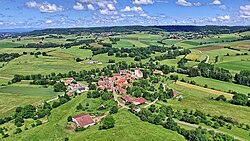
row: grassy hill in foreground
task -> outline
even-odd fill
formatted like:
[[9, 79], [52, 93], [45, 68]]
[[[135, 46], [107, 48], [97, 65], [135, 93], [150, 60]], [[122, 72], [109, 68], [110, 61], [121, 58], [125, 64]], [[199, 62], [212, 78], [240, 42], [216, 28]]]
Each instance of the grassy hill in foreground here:
[[115, 127], [111, 129], [102, 131], [98, 130], [99, 125], [96, 125], [84, 131], [76, 133], [68, 130], [64, 129], [67, 122], [67, 116], [76, 114], [74, 109], [78, 103], [83, 101], [87, 96], [81, 96], [74, 99], [58, 108], [53, 110], [48, 122], [40, 126], [34, 128], [30, 128], [30, 129], [24, 132], [17, 135], [13, 135], [5, 140], [12, 141], [21, 140], [38, 141], [42, 140], [47, 141], [54, 141], [58, 140], [62, 141], [67, 136], [69, 140], [96, 141], [103, 141], [107, 140], [118, 141], [163, 141], [167, 140], [170, 141], [181, 141], [186, 139], [176, 133], [169, 130], [165, 129], [161, 126], [157, 126], [150, 124], [146, 122], [142, 122], [139, 118], [129, 112], [125, 110], [122, 110], [115, 114], [114, 117], [116, 121]]

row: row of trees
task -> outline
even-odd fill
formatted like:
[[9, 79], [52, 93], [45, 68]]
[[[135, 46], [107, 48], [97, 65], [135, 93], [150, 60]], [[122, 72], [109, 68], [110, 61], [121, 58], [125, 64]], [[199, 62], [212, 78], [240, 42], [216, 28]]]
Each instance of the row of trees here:
[[214, 67], [214, 65], [212, 65], [205, 63], [202, 63], [198, 64], [198, 67], [189, 68], [188, 72], [189, 76], [193, 77], [198, 76], [202, 76], [204, 77], [216, 79], [229, 82], [232, 81], [232, 74], [228, 71], [230, 70], [228, 70], [221, 68]]
[[21, 55], [17, 53], [8, 53], [10, 54], [6, 53], [2, 53], [1, 55], [0, 53], [0, 62], [7, 62], [11, 60], [19, 57]]
[[248, 86], [250, 86], [250, 71], [248, 70], [242, 70], [244, 71], [240, 71], [240, 73], [236, 73], [235, 78], [234, 78], [236, 83]]
[[233, 96], [232, 100], [228, 101], [227, 100], [225, 96], [223, 95], [221, 95], [216, 98], [214, 99], [218, 101], [230, 102], [232, 104], [246, 106], [250, 106], [250, 100], [248, 100], [248, 96], [244, 94], [237, 93]]
[[[197, 141], [204, 140], [202, 141], [207, 141], [211, 139], [212, 137], [212, 140], [223, 139], [227, 140], [229, 139], [233, 141], [235, 140], [231, 137], [227, 135], [221, 134], [216, 134], [213, 132], [208, 132], [207, 130], [200, 128], [200, 127], [195, 130], [187, 130], [178, 126], [174, 119], [172, 118], [176, 118], [190, 123], [194, 123], [196, 124], [200, 123], [201, 120], [204, 124], [204, 122], [209, 120], [205, 114], [199, 111], [192, 111], [188, 112], [187, 110], [182, 111], [184, 112], [178, 111], [175, 112], [170, 106], [161, 106], [159, 109], [155, 106], [153, 105], [148, 108], [150, 109], [143, 109], [142, 108], [140, 112], [135, 112], [134, 109], [136, 109], [131, 107], [133, 106], [129, 106], [133, 109], [130, 110], [136, 115], [139, 116], [142, 121], [146, 121], [150, 123], [158, 125], [162, 125], [164, 128], [176, 131], [180, 134], [184, 136], [187, 140]], [[220, 117], [214, 117], [213, 116], [214, 120], [218, 120], [222, 121], [222, 119], [226, 119], [228, 118]]]

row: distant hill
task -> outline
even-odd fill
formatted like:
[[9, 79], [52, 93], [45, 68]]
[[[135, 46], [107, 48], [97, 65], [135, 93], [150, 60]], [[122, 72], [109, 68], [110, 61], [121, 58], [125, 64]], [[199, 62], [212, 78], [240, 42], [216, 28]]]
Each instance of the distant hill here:
[[124, 32], [128, 33], [132, 33], [135, 31], [144, 31], [155, 32], [155, 33], [160, 31], [175, 32], [203, 32], [209, 34], [217, 34], [232, 33], [250, 31], [250, 26], [190, 26], [170, 25], [168, 26], [123, 26], [105, 27], [101, 27], [81, 28], [54, 28], [50, 29], [36, 30], [28, 32], [23, 33], [19, 34], [23, 36], [26, 35], [38, 35], [57, 34], [72, 34], [91, 33], [111, 32], [117, 32], [124, 33]]
[[44, 28], [16, 28], [12, 29], [0, 29], [0, 33], [15, 33], [30, 32], [36, 30], [41, 30]]

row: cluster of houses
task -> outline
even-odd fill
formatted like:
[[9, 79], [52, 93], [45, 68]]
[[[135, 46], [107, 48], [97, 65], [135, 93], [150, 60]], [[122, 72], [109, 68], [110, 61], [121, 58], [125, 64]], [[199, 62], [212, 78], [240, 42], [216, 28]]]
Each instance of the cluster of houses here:
[[[106, 78], [104, 76], [100, 76], [100, 80], [97, 83], [97, 88], [103, 90], [111, 91], [115, 91], [123, 95], [121, 96], [124, 97], [128, 97], [130, 96], [126, 95], [126, 88], [130, 86], [130, 83], [137, 79], [143, 78], [143, 73], [140, 69], [136, 68], [135, 69], [134, 71], [124, 70], [120, 70], [120, 72], [112, 75], [112, 77]], [[147, 101], [143, 98], [139, 98], [135, 99], [130, 98], [128, 99], [124, 99], [125, 101], [130, 103], [132, 104], [139, 105], [144, 103]]]
[[88, 90], [88, 87], [86, 85], [78, 83], [79, 82], [76, 82], [74, 78], [67, 78], [67, 79], [63, 81], [66, 86], [67, 86], [67, 90], [66, 93], [68, 96], [72, 96], [72, 93], [77, 92], [78, 94], [84, 92]]
[[183, 34], [176, 33], [172, 33], [167, 37], [170, 39], [184, 39], [182, 40], [187, 39], [198, 39], [207, 38], [208, 36], [206, 34], [202, 33], [195, 33], [185, 34], [187, 33]]

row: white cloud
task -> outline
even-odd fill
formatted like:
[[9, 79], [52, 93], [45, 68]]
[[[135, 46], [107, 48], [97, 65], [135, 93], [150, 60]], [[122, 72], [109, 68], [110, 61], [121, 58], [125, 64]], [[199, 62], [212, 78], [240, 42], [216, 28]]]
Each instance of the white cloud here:
[[119, 14], [115, 11], [111, 11], [108, 9], [100, 9], [99, 12], [104, 15], [114, 15]]
[[88, 10], [95, 10], [94, 6], [92, 4], [88, 4], [87, 6]]
[[83, 10], [84, 8], [84, 7], [81, 3], [77, 2], [73, 7], [73, 9], [78, 10]]
[[53, 22], [52, 20], [49, 20], [45, 21], [45, 23], [49, 24]]
[[176, 4], [182, 6], [187, 6], [185, 7], [192, 6], [193, 6], [193, 4], [189, 2], [188, 2], [185, 0], [177, 0]]
[[134, 0], [133, 3], [133, 4], [140, 5], [144, 5], [153, 4], [155, 2], [152, 0]]
[[127, 6], [123, 9], [121, 9], [121, 12], [135, 12], [139, 14], [141, 15], [139, 16], [148, 16], [141, 7], [136, 7], [138, 6], [131, 7]]
[[107, 8], [112, 11], [114, 11], [116, 9], [114, 5], [114, 4], [109, 3], [108, 5], [107, 3]]
[[47, 2], [42, 3], [38, 3], [34, 1], [28, 1], [30, 2], [26, 2], [26, 7], [31, 8], [35, 8], [39, 10], [40, 12], [45, 13], [59, 12], [64, 10], [65, 9], [61, 6], [58, 6], [54, 4], [51, 4]]
[[202, 5], [201, 4], [200, 2], [196, 2], [198, 3], [193, 3], [193, 5], [197, 7]]
[[228, 15], [224, 15], [226, 16], [219, 16], [216, 18], [220, 21], [227, 21], [231, 19], [232, 18]]
[[210, 4], [215, 5], [221, 5], [222, 4], [220, 0], [215, 0]]
[[228, 8], [224, 5], [220, 5], [219, 8], [222, 10], [226, 10]]
[[250, 5], [246, 5], [244, 6], [240, 6], [240, 15], [241, 13], [240, 17], [242, 18], [246, 18], [246, 19], [250, 18]]

